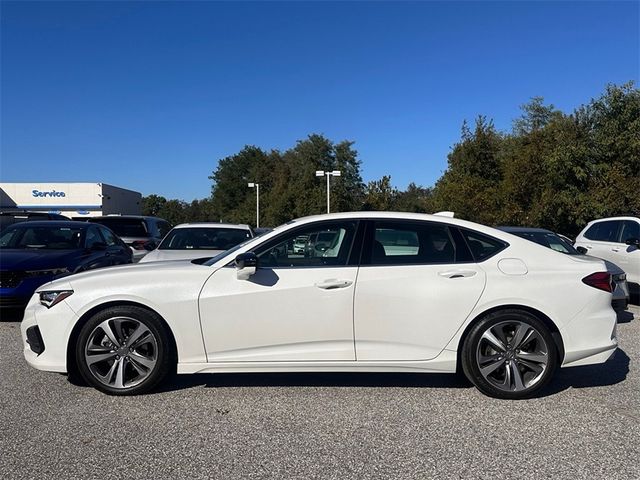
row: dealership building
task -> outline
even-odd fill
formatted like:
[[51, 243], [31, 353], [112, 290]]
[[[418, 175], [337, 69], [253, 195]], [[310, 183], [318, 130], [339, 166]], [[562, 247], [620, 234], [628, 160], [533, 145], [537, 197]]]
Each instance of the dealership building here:
[[25, 210], [60, 214], [70, 218], [117, 214], [141, 215], [142, 195], [138, 192], [102, 183], [0, 183], [0, 210]]

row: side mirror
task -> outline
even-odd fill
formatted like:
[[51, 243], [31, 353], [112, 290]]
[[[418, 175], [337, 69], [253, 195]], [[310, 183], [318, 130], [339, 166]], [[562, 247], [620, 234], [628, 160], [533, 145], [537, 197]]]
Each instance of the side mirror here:
[[258, 265], [258, 258], [254, 252], [245, 252], [247, 253], [242, 253], [236, 256], [235, 261], [236, 271], [237, 275], [237, 279], [242, 280], [246, 280], [256, 273]]
[[584, 247], [580, 246], [575, 249], [581, 254], [587, 254], [587, 249]]
[[633, 238], [628, 238], [625, 242], [626, 245], [640, 247], [640, 240], [639, 238], [631, 237]]

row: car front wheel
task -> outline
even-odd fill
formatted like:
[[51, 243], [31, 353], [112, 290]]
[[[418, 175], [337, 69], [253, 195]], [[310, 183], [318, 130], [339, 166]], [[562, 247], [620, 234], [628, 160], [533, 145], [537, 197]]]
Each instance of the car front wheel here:
[[542, 388], [552, 377], [557, 367], [558, 357], [555, 343], [547, 326], [541, 321], [530, 313], [517, 310], [507, 310], [493, 313], [485, 317], [472, 328], [464, 341], [461, 358], [464, 372], [468, 379], [483, 393], [492, 397], [508, 399], [518, 399], [530, 397]]
[[164, 324], [155, 314], [140, 307], [128, 306], [116, 306], [98, 312], [87, 321], [81, 330], [76, 347], [76, 364], [81, 375], [87, 383], [106, 393], [116, 395], [131, 395], [147, 392], [166, 379], [175, 363], [170, 341]]

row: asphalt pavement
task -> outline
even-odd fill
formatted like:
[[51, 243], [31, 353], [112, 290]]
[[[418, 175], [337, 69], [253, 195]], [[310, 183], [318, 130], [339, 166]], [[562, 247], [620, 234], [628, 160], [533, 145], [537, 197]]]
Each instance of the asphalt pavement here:
[[487, 398], [454, 375], [384, 374], [227, 374], [181, 376], [162, 391], [138, 397], [110, 397], [90, 388], [75, 386], [64, 375], [34, 371], [23, 361], [18, 322], [0, 322], [0, 477], [4, 479], [48, 478], [145, 479], [204, 478], [230, 479], [259, 478], [334, 479], [379, 478], [388, 479], [455, 478], [484, 479], [531, 478], [640, 479], [640, 463], [640, 308], [634, 307], [619, 318], [620, 349], [606, 364], [561, 370], [549, 387], [537, 398], [524, 401], [504, 401]]

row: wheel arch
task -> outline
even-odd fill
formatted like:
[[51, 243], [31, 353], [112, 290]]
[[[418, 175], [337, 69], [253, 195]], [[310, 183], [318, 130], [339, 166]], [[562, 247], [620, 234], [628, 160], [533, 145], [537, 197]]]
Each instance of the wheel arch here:
[[78, 320], [71, 331], [67, 344], [66, 356], [67, 370], [68, 374], [75, 379], [80, 378], [76, 363], [75, 346], [81, 330], [85, 323], [95, 314], [105, 309], [118, 306], [134, 306], [146, 310], [154, 315], [158, 318], [165, 328], [170, 341], [170, 347], [176, 361], [178, 360], [178, 353], [176, 340], [173, 332], [166, 320], [156, 311], [148, 306], [138, 302], [122, 300], [116, 300], [97, 305], [85, 312]]
[[558, 364], [561, 365], [564, 360], [565, 351], [562, 337], [558, 328], [554, 321], [546, 314], [532, 307], [516, 304], [503, 305], [496, 306], [486, 310], [477, 315], [466, 327], [460, 337], [457, 347], [457, 353], [456, 370], [460, 372], [462, 363], [461, 359], [462, 349], [461, 347], [472, 328], [480, 321], [487, 316], [500, 311], [515, 310], [519, 310], [533, 315], [544, 323], [548, 327], [554, 341], [558, 355]]

